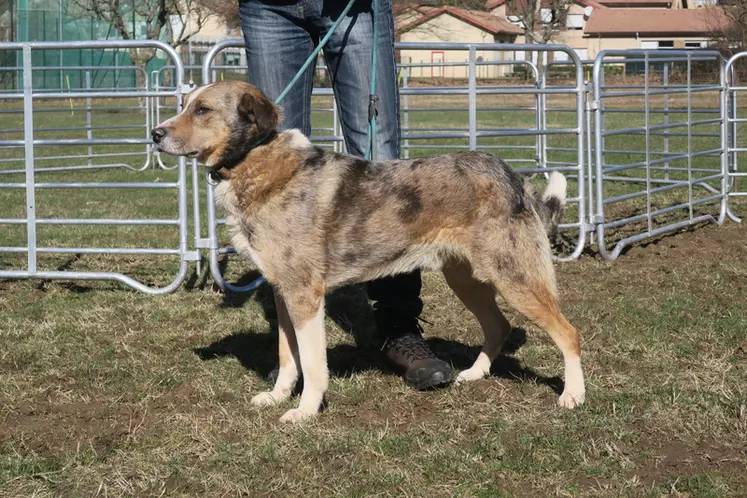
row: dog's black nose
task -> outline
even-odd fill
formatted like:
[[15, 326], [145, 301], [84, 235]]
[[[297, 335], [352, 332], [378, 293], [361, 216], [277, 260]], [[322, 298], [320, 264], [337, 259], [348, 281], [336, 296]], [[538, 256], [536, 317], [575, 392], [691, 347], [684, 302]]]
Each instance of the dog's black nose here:
[[167, 133], [166, 128], [157, 127], [153, 129], [151, 133], [152, 137], [154, 143], [159, 144]]

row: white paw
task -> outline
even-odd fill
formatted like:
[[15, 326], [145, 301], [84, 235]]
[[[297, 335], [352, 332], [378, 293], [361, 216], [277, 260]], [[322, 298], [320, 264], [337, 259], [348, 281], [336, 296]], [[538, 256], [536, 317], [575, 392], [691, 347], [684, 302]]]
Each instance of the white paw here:
[[482, 379], [488, 374], [478, 369], [470, 368], [459, 373], [455, 381], [456, 386], [463, 383]]
[[296, 408], [287, 411], [280, 417], [280, 422], [287, 423], [298, 423], [315, 416], [317, 413], [313, 413]]
[[266, 407], [273, 406], [287, 399], [282, 394], [271, 391], [266, 391], [258, 394], [253, 397], [250, 401], [252, 405], [260, 407]]
[[580, 405], [584, 402], [585, 398], [585, 392], [575, 393], [564, 391], [558, 399], [558, 406], [565, 408], [572, 409]]

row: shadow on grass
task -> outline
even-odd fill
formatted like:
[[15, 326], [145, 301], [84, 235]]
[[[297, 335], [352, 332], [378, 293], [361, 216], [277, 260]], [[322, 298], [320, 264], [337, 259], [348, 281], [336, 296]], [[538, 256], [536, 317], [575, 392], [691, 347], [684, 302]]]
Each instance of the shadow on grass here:
[[[264, 378], [277, 366], [277, 337], [275, 333], [268, 334], [251, 331], [244, 331], [229, 335], [207, 346], [193, 349], [194, 353], [204, 361], [234, 356], [245, 368]], [[327, 350], [330, 375], [334, 377], [346, 377], [359, 372], [377, 371], [388, 375], [399, 376], [391, 368], [384, 356], [378, 349], [341, 344]], [[526, 333], [522, 328], [513, 329], [501, 355], [494, 361], [491, 370], [492, 376], [519, 382], [535, 382], [549, 387], [558, 394], [562, 393], [563, 383], [562, 378], [543, 376], [524, 366], [513, 355], [526, 341]], [[426, 341], [437, 356], [449, 362], [458, 370], [469, 368], [477, 357], [481, 346], [470, 346], [456, 341], [437, 338], [431, 338]]]

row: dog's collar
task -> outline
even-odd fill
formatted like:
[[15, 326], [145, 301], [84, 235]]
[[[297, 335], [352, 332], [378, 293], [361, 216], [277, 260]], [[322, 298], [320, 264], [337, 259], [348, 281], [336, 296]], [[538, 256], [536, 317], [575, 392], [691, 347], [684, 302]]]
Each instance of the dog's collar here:
[[[222, 170], [230, 171], [234, 166], [229, 167], [219, 163], [209, 168], [206, 176], [206, 180], [211, 186], [215, 186], [222, 181], [229, 179], [229, 176], [222, 172]], [[267, 143], [276, 133], [276, 130], [272, 130], [266, 134], [255, 142], [249, 149], [247, 154], [256, 148]]]

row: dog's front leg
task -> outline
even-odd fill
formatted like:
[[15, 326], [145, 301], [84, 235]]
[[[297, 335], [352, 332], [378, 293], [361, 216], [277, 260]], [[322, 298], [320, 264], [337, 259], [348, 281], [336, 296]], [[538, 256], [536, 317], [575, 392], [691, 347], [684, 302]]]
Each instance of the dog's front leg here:
[[328, 386], [328, 374], [326, 354], [326, 343], [324, 327], [324, 285], [320, 282], [318, 286], [307, 287], [283, 292], [283, 297], [296, 332], [296, 338], [300, 363], [304, 379], [304, 384], [299, 407], [288, 411], [280, 418], [281, 422], [298, 422], [318, 413]]
[[294, 328], [285, 303], [281, 295], [276, 290], [274, 294], [278, 323], [278, 336], [279, 370], [275, 385], [272, 391], [261, 392], [252, 398], [251, 404], [258, 406], [271, 406], [287, 400], [291, 395], [298, 379], [300, 364], [298, 348]]

